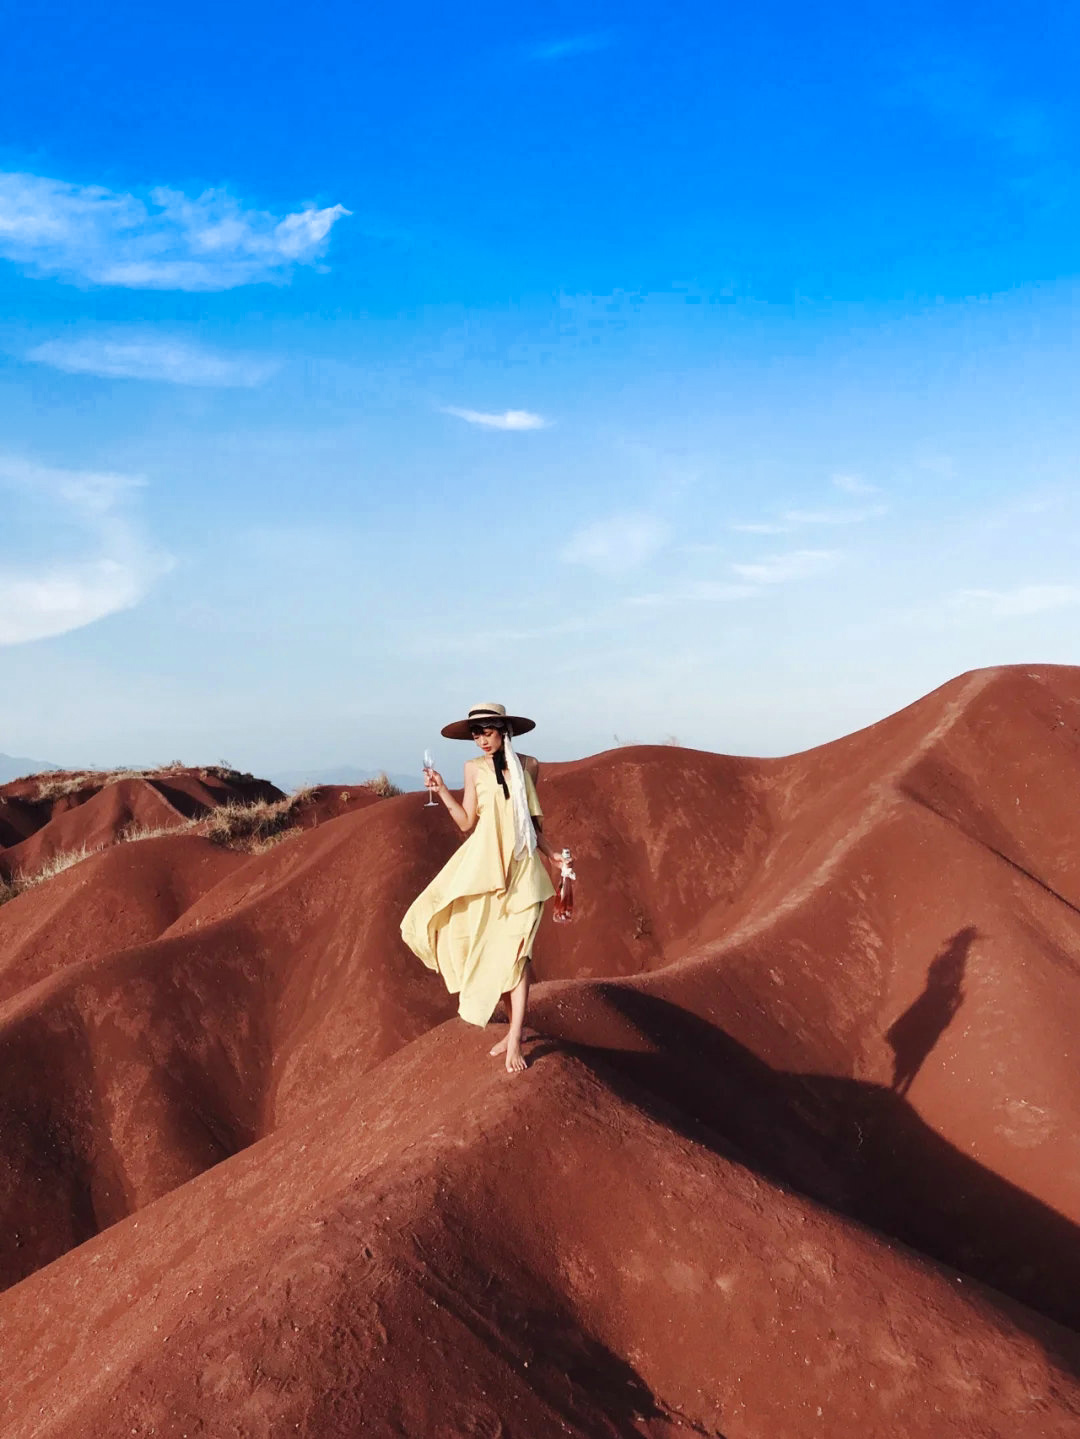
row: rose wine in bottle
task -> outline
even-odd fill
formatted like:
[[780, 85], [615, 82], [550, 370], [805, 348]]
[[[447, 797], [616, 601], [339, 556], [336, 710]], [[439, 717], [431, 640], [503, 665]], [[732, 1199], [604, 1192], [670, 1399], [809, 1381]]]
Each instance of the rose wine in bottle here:
[[572, 920], [574, 909], [574, 883], [576, 876], [571, 865], [572, 857], [570, 849], [563, 849], [561, 856], [561, 867], [560, 882], [555, 897], [553, 920], [557, 923], [566, 923]]

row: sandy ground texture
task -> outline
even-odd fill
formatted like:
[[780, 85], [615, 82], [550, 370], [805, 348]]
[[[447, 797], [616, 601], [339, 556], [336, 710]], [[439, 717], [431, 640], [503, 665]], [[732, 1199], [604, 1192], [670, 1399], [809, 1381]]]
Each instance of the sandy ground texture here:
[[[574, 848], [581, 889], [574, 924], [540, 931], [527, 1073], [512, 1078], [486, 1051], [496, 1036], [461, 1025], [443, 988], [402, 946], [396, 927], [408, 902], [454, 849], [454, 827], [419, 796], [314, 796], [264, 854], [227, 849], [192, 829], [108, 848], [0, 906], [0, 1429], [6, 1439], [129, 1435], [455, 1439], [707, 1435], [731, 1439], [1074, 1438], [1080, 1431], [1080, 1091], [1075, 1062], [1080, 1013], [1080, 669], [1018, 666], [966, 675], [866, 732], [782, 761], [736, 759], [673, 748], [625, 748], [541, 773], [548, 832]], [[51, 845], [124, 824], [140, 796], [95, 792], [47, 813], [13, 785], [0, 789], [1, 857], [52, 830]], [[188, 820], [228, 800], [173, 779], [134, 779]]]

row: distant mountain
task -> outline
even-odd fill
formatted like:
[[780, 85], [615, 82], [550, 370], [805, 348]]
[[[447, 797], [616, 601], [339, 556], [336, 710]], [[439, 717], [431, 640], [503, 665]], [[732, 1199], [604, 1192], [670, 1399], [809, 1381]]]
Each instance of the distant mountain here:
[[23, 757], [15, 757], [0, 753], [0, 784], [29, 775], [59, 769], [57, 765], [42, 761]]
[[[377, 777], [382, 771], [363, 769], [347, 764], [316, 770], [296, 770], [281, 772], [268, 776], [271, 782], [287, 793], [305, 786], [334, 785], [360, 785]], [[406, 791], [420, 791], [423, 787], [422, 777], [419, 772], [413, 774], [390, 773], [387, 777], [399, 788]]]

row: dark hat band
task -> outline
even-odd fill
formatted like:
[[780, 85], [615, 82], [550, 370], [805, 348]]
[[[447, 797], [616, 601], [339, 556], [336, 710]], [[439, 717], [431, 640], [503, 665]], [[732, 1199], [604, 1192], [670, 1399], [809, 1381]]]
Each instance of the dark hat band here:
[[468, 740], [471, 736], [472, 727], [497, 728], [506, 735], [515, 736], [528, 732], [535, 728], [535, 722], [525, 717], [506, 714], [501, 708], [497, 710], [486, 705], [474, 707], [468, 711], [467, 718], [446, 726], [441, 731], [442, 735], [447, 738]]

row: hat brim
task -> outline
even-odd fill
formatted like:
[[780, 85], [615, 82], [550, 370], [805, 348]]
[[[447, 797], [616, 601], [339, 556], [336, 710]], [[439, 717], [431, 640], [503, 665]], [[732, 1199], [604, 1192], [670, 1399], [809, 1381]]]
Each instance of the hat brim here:
[[[455, 722], [442, 728], [441, 735], [449, 739], [468, 740], [472, 738], [471, 731], [474, 726], [485, 722], [482, 718], [476, 717]], [[492, 716], [490, 722], [502, 725], [515, 737], [535, 729], [535, 722], [528, 718], [516, 716]]]

